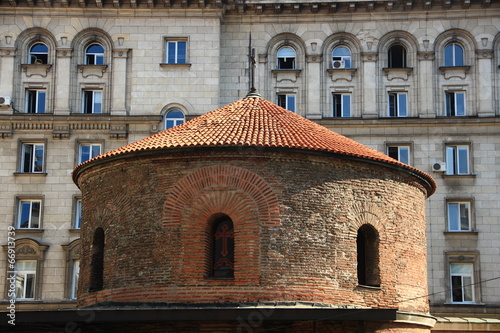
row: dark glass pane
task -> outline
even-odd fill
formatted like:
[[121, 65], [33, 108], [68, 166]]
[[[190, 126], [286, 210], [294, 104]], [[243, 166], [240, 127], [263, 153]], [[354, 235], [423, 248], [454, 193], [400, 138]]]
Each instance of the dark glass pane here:
[[28, 144], [24, 144], [26, 145], [23, 145], [23, 152], [24, 156], [23, 157], [23, 161], [22, 172], [32, 172], [33, 154], [33, 145]]
[[29, 113], [35, 113], [36, 111], [36, 96], [37, 92], [34, 90], [31, 90], [27, 91], [27, 103], [26, 112]]
[[398, 147], [388, 147], [388, 156], [397, 160], [399, 160], [399, 151]]
[[452, 283], [452, 301], [455, 302], [463, 302], [462, 280], [461, 276], [453, 276], [451, 277]]
[[342, 95], [338, 94], [333, 94], [333, 116], [336, 117], [341, 117], [342, 115], [342, 98], [341, 100]]
[[393, 94], [391, 93], [388, 95], [389, 99], [389, 116], [391, 117], [395, 117], [397, 114], [397, 94]]
[[215, 227], [213, 237], [214, 250], [213, 257], [213, 277], [233, 278], [234, 274], [234, 240], [233, 223], [229, 218], [218, 223]]
[[178, 49], [177, 54], [177, 63], [181, 64], [185, 64], [186, 62], [186, 42], [178, 42], [177, 45]]
[[405, 68], [406, 66], [406, 51], [404, 47], [400, 45], [394, 45], [389, 49], [388, 56], [389, 60], [388, 67], [391, 68]]

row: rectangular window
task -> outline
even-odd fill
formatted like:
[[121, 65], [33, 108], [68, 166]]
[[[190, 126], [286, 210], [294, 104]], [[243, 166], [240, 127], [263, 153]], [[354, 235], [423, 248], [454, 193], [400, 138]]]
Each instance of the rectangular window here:
[[79, 157], [78, 162], [79, 164], [89, 160], [101, 154], [101, 144], [97, 144], [88, 143], [84, 144], [80, 144], [79, 151]]
[[82, 109], [82, 113], [93, 114], [98, 114], [102, 113], [102, 91], [95, 91], [85, 90], [87, 91], [83, 91], [83, 98], [82, 105], [83, 105]]
[[78, 198], [79, 199], [75, 199], [74, 204], [74, 214], [73, 229], [79, 229], [81, 228], [82, 208], [82, 200]]
[[474, 303], [474, 278], [473, 263], [451, 263], [450, 267], [451, 289], [452, 303]]
[[445, 102], [446, 116], [465, 116], [465, 93], [463, 92], [447, 92], [445, 95]]
[[469, 159], [469, 146], [465, 145], [459, 145], [455, 146], [446, 146], [446, 175], [463, 175], [470, 174]]
[[80, 261], [78, 260], [74, 260], [73, 263], [71, 281], [71, 288], [70, 299], [76, 299], [77, 297], [78, 284], [80, 268]]
[[349, 94], [333, 94], [332, 100], [333, 104], [333, 117], [350, 117], [351, 115], [351, 95]]
[[187, 43], [186, 41], [175, 40], [166, 40], [166, 64], [186, 64]]
[[36, 268], [37, 264], [38, 263], [34, 260], [20, 260], [16, 262], [16, 280], [15, 284], [16, 292], [16, 299], [34, 299], [35, 295]]
[[46, 107], [46, 91], [44, 90], [27, 90], [26, 93], [26, 113], [45, 113]]
[[388, 104], [388, 109], [389, 107], [388, 113], [389, 117], [406, 117], [407, 115], [407, 94], [405, 93], [389, 93], [388, 96], [389, 101]]
[[21, 159], [20, 172], [27, 173], [44, 173], [44, 143], [23, 143], [21, 150]]
[[408, 146], [388, 146], [387, 149], [387, 154], [388, 156], [408, 165], [410, 164], [410, 147]]
[[292, 94], [279, 94], [277, 97], [277, 104], [282, 107], [290, 111], [295, 112], [296, 112], [296, 96]]
[[23, 200], [19, 200], [18, 219], [17, 228], [22, 229], [40, 229], [41, 211], [41, 200], [21, 199]]
[[472, 231], [471, 224], [470, 202], [447, 202], [448, 222], [448, 231], [461, 231], [463, 232]]

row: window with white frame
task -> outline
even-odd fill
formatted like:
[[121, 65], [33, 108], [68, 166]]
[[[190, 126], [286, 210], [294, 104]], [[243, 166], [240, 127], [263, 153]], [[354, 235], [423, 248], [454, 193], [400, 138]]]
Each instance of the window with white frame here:
[[21, 150], [20, 172], [25, 173], [44, 173], [44, 151], [45, 145], [42, 143], [31, 143], [22, 143]]
[[407, 97], [407, 93], [401, 92], [395, 93], [397, 92], [389, 92], [388, 95], [388, 117], [406, 117], [408, 114]]
[[37, 262], [36, 260], [18, 260], [15, 265], [16, 277], [15, 287], [16, 289], [15, 298], [20, 300], [27, 299], [34, 299], [35, 297], [36, 274]]
[[48, 48], [45, 44], [41, 43], [37, 43], [33, 45], [32, 45], [29, 50], [29, 56], [28, 63], [31, 64], [47, 64], [48, 62]]
[[85, 52], [85, 64], [88, 65], [103, 65], [104, 63], [104, 49], [102, 45], [94, 43], [88, 46]]
[[347, 47], [343, 46], [339, 46], [334, 49], [332, 53], [332, 68], [336, 69], [347, 68], [347, 69], [351, 68], [351, 52]]
[[332, 116], [335, 117], [351, 117], [351, 96], [352, 95], [348, 94], [332, 93]]
[[79, 146], [79, 153], [78, 164], [82, 163], [91, 159], [101, 154], [101, 144], [99, 143], [80, 143]]
[[70, 293], [70, 299], [76, 299], [77, 297], [78, 283], [79, 279], [80, 267], [80, 260], [74, 260], [73, 263], [71, 278]]
[[102, 91], [89, 90], [85, 90], [83, 91], [82, 100], [82, 113], [91, 114], [98, 114], [102, 113]]
[[183, 123], [185, 122], [185, 117], [183, 112], [177, 109], [176, 109], [168, 111], [165, 115], [164, 120], [164, 129], [168, 129]]
[[296, 64], [295, 62], [296, 58], [296, 54], [295, 50], [291, 47], [287, 46], [280, 48], [277, 53], [277, 68], [280, 69], [295, 69]]
[[42, 201], [39, 199], [20, 199], [18, 202], [18, 206], [17, 229], [39, 229], [41, 225], [41, 217]]
[[465, 101], [465, 92], [445, 92], [445, 102], [446, 116], [465, 116], [466, 112]]
[[182, 39], [176, 40], [166, 39], [166, 48], [165, 52], [166, 56], [165, 62], [168, 64], [186, 64], [187, 58], [187, 39]]
[[81, 228], [82, 210], [82, 202], [81, 198], [76, 198], [74, 202], [74, 219], [72, 227], [74, 229], [79, 229]]
[[465, 175], [470, 174], [469, 145], [446, 145], [446, 175]]
[[295, 112], [296, 112], [296, 95], [292, 94], [278, 94], [277, 97], [277, 105], [278, 105], [290, 111]]
[[475, 298], [474, 287], [474, 267], [472, 263], [450, 263], [450, 277], [451, 295], [451, 299], [452, 303], [474, 303]]
[[448, 231], [453, 232], [467, 232], [472, 231], [471, 218], [471, 203], [466, 201], [447, 201], [448, 226]]
[[46, 90], [42, 90], [28, 89], [30, 90], [26, 90], [26, 105], [25, 112], [28, 113], [45, 113], [46, 109]]
[[391, 145], [387, 146], [387, 154], [388, 156], [408, 165], [410, 164], [410, 146], [406, 145]]
[[391, 46], [388, 51], [388, 68], [405, 68], [407, 67], [406, 62], [406, 50], [404, 46], [397, 44], [392, 46]]
[[444, 49], [444, 66], [464, 66], [464, 52], [463, 48], [460, 44], [456, 43], [449, 43], [451, 44], [446, 45]]

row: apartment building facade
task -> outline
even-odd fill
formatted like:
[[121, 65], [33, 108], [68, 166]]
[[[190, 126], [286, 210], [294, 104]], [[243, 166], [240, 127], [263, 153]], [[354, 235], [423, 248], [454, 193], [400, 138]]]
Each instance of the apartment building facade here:
[[[499, 329], [494, 319], [500, 315], [500, 168], [500, 68], [500, 0], [426, 1], [210, 1], [91, 0], [67, 1], [1, 0], [0, 5], [0, 180], [0, 218], [3, 252], [0, 269], [2, 304], [8, 304], [9, 249], [15, 247], [17, 279], [15, 297], [18, 310], [74, 308], [79, 269], [81, 194], [70, 178], [74, 167], [89, 158], [132, 142], [244, 97], [251, 86], [251, 62], [255, 62], [255, 85], [262, 97], [434, 176], [439, 189], [427, 202], [428, 273], [431, 314], [441, 318], [434, 329]], [[475, 321], [451, 318], [476, 317]], [[15, 239], [15, 246], [8, 241], [11, 234]]]

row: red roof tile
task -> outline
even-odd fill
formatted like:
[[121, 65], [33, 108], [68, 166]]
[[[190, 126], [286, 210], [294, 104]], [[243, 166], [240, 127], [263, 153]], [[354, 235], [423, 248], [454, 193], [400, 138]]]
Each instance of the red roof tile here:
[[431, 176], [417, 169], [390, 158], [386, 155], [330, 130], [318, 124], [259, 97], [247, 97], [218, 109], [197, 117], [189, 121], [151, 136], [103, 154], [81, 164], [75, 168], [74, 175], [78, 174], [81, 168], [87, 164], [96, 161], [140, 151], [147, 151], [170, 148], [197, 147], [246, 146], [291, 148], [305, 150], [321, 151], [356, 157], [385, 163], [405, 169], [419, 175], [427, 180], [435, 191], [436, 185]]

